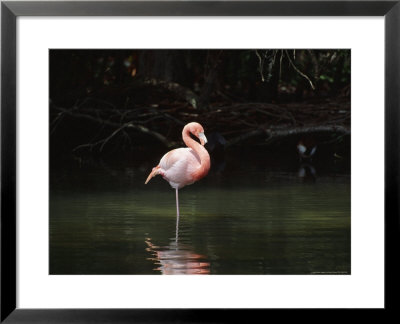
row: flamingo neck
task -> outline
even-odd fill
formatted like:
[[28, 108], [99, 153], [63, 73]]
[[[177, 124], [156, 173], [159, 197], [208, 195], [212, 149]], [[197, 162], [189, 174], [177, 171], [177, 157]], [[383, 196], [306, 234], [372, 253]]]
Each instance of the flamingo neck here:
[[207, 150], [200, 144], [194, 140], [190, 137], [190, 130], [185, 127], [182, 133], [182, 137], [184, 142], [186, 146], [190, 148], [197, 153], [200, 159], [200, 166], [196, 171], [192, 173], [193, 179], [198, 180], [204, 177], [208, 172], [210, 168], [210, 157]]

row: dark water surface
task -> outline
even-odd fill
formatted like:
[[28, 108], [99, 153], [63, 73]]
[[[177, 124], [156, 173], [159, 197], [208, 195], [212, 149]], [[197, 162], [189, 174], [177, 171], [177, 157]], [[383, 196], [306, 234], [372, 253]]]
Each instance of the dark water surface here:
[[234, 167], [220, 172], [214, 171], [197, 183], [180, 190], [180, 218], [177, 224], [174, 190], [160, 177], [152, 179], [148, 185], [143, 184], [151, 169], [151, 165], [141, 167], [101, 168], [86, 167], [56, 170], [51, 172], [50, 215], [50, 274], [322, 274], [350, 274], [350, 175], [330, 172], [306, 179], [304, 170], [300, 168], [286, 171], [260, 167]]

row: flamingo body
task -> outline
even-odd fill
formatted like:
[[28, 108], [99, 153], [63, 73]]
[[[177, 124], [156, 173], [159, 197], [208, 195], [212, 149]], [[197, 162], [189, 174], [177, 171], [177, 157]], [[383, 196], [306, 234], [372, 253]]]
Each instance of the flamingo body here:
[[171, 187], [176, 189], [180, 189], [185, 186], [193, 183], [199, 179], [194, 176], [195, 172], [201, 167], [201, 161], [199, 156], [193, 149], [189, 148], [179, 148], [171, 151], [164, 155], [160, 161], [159, 165], [160, 167], [160, 173], [164, 179], [170, 183]]

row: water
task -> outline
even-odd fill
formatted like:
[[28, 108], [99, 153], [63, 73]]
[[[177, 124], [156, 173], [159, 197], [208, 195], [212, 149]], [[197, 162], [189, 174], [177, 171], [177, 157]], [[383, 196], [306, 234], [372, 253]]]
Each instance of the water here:
[[258, 167], [250, 168], [234, 167], [223, 172], [213, 172], [199, 182], [180, 190], [180, 219], [176, 219], [175, 192], [161, 176], [153, 179], [145, 186], [144, 181], [152, 168], [147, 166], [127, 167], [113, 169], [85, 167], [51, 172], [50, 213], [50, 274], [57, 274], [350, 274], [350, 175], [327, 173], [307, 181], [302, 170], [284, 171]]

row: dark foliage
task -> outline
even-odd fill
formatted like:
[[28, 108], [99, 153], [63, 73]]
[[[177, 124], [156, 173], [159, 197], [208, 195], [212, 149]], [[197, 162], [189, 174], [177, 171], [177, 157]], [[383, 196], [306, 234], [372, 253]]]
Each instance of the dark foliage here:
[[304, 133], [327, 134], [324, 139], [334, 137], [338, 141], [350, 133], [350, 50], [292, 50], [278, 49], [262, 50], [249, 49], [245, 50], [50, 50], [50, 119], [51, 148], [53, 153], [99, 154], [136, 149], [143, 149], [150, 144], [174, 147], [179, 144], [181, 129], [186, 122], [196, 120], [202, 123], [207, 131], [216, 132], [223, 136], [226, 146], [263, 143], [269, 145], [285, 137], [300, 136]]

